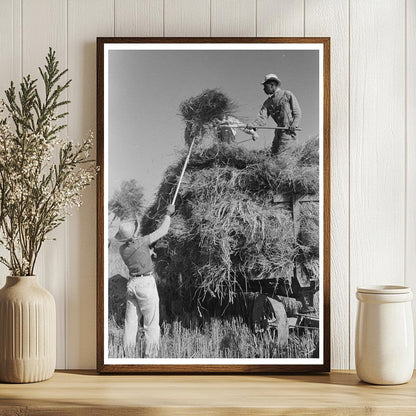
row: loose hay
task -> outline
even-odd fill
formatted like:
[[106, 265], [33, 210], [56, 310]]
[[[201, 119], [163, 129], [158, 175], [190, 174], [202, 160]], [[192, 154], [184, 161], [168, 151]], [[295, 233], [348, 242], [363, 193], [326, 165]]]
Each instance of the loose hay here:
[[217, 122], [230, 115], [235, 111], [236, 106], [229, 97], [218, 89], [207, 89], [197, 96], [189, 98], [181, 103], [179, 110], [186, 124], [185, 133], [185, 142], [189, 147], [194, 137], [197, 143], [201, 141], [204, 135], [213, 128], [213, 123]]
[[[236, 295], [247, 290], [248, 282], [253, 279], [286, 279], [293, 275], [294, 258], [306, 257], [310, 263], [319, 255], [319, 204], [301, 209], [301, 233], [295, 239], [292, 212], [289, 204], [276, 206], [272, 198], [277, 194], [296, 195], [315, 194], [319, 189], [318, 161], [319, 141], [316, 137], [278, 156], [272, 156], [265, 151], [249, 151], [241, 147], [220, 143], [206, 149], [197, 148], [191, 156], [177, 200], [176, 213], [173, 217], [169, 234], [161, 243], [156, 262], [156, 271], [160, 279], [160, 290], [169, 298], [182, 299], [186, 309], [195, 303], [201, 304], [204, 300], [214, 298], [226, 305], [234, 300]], [[168, 169], [153, 204], [146, 214], [142, 224], [142, 232], [146, 234], [155, 229], [166, 207], [172, 199], [185, 155], [177, 163]], [[179, 274], [181, 283], [178, 287]]]

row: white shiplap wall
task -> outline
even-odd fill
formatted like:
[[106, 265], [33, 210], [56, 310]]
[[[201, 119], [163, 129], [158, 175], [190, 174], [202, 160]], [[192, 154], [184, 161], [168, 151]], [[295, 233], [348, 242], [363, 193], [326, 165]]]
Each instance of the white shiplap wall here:
[[[331, 320], [332, 368], [354, 368], [354, 331], [356, 311], [355, 291], [356, 285], [389, 282], [416, 287], [416, 0], [87, 0], [0, 0], [0, 91], [4, 91], [10, 80], [20, 81], [22, 74], [35, 73], [50, 45], [55, 49], [63, 67], [69, 67], [72, 83], [68, 93], [70, 101], [68, 125], [65, 134], [77, 141], [90, 130], [95, 131], [95, 38], [102, 36], [331, 36], [331, 185], [331, 246]], [[40, 258], [37, 271], [43, 283], [54, 295], [57, 302], [58, 342], [58, 368], [95, 368], [95, 264], [96, 256], [95, 233], [95, 185], [85, 193], [84, 206], [74, 213], [67, 223], [55, 232], [56, 241], [47, 243]], [[6, 270], [1, 269], [0, 282], [4, 282]]]

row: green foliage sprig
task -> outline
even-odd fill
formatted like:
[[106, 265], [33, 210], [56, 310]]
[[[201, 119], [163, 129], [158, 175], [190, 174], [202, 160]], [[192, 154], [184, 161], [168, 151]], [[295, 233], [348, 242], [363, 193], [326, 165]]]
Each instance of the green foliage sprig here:
[[39, 93], [36, 79], [32, 79], [29, 74], [23, 78], [18, 92], [12, 82], [6, 93], [7, 101], [2, 103], [0, 113], [4, 116], [0, 120], [0, 243], [9, 251], [10, 259], [0, 256], [0, 262], [6, 265], [12, 274], [16, 276], [33, 275], [35, 264], [42, 245], [50, 232], [63, 222], [73, 206], [81, 206], [81, 193], [95, 178], [97, 168], [94, 160], [89, 157], [93, 144], [92, 133], [78, 144], [61, 138], [58, 133], [67, 126], [58, 122], [69, 114], [61, 109], [70, 102], [59, 98], [69, 85], [71, 80], [59, 84], [68, 70], [61, 71], [54, 52], [50, 47], [44, 69], [39, 68], [44, 87], [44, 95]]

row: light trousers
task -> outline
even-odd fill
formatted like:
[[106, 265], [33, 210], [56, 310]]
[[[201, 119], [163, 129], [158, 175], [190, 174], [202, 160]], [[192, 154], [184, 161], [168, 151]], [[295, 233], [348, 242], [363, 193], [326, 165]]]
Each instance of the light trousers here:
[[160, 333], [159, 320], [159, 298], [155, 279], [153, 275], [141, 277], [131, 277], [127, 285], [127, 299], [123, 340], [125, 355], [133, 358], [137, 343], [137, 335], [141, 319], [143, 316], [143, 326], [145, 342], [144, 358], [152, 358], [157, 357], [159, 348]]

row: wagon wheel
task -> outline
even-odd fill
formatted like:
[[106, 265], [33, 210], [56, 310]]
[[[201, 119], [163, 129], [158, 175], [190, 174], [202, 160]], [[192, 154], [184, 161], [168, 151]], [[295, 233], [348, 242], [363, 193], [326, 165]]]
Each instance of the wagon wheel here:
[[267, 331], [274, 335], [274, 338], [277, 339], [277, 343], [281, 346], [287, 346], [288, 340], [288, 321], [285, 309], [282, 303], [275, 299], [267, 296], [263, 294], [259, 294], [254, 301], [252, 312], [252, 321], [253, 331], [256, 333], [261, 333]]

